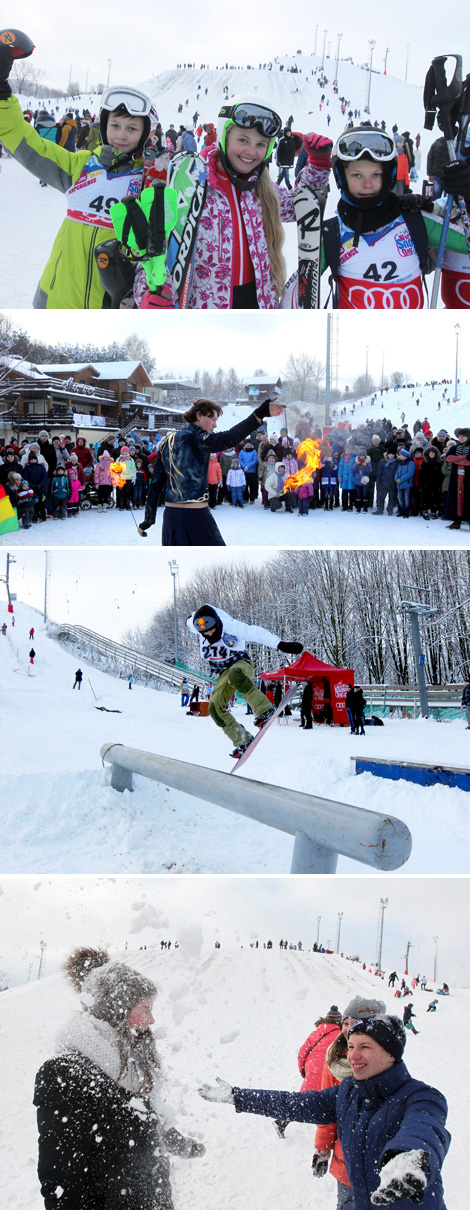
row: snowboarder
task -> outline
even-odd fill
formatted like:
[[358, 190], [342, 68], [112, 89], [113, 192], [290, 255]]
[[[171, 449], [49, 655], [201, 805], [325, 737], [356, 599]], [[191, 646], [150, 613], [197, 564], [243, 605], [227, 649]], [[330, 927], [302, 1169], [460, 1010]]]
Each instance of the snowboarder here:
[[254, 682], [254, 668], [246, 648], [246, 643], [258, 643], [287, 654], [300, 655], [304, 645], [295, 641], [286, 642], [262, 627], [248, 624], [233, 618], [222, 609], [208, 604], [198, 609], [187, 618], [186, 625], [190, 631], [199, 637], [200, 657], [209, 663], [210, 674], [218, 676], [209, 700], [209, 713], [214, 722], [225, 731], [235, 746], [232, 756], [238, 759], [252, 742], [253, 736], [230, 714], [227, 707], [234, 692], [238, 692], [251, 705], [255, 715], [255, 726], [262, 727], [274, 713], [274, 706]]
[[78, 668], [75, 674], [75, 680], [73, 686], [73, 690], [78, 684], [78, 688], [80, 691], [83, 677], [82, 669]]
[[9, 46], [2, 43], [0, 47], [0, 139], [13, 157], [30, 172], [67, 196], [67, 216], [61, 226], [36, 291], [32, 306], [43, 308], [77, 309], [102, 308], [105, 295], [93, 253], [99, 243], [114, 236], [107, 201], [109, 196], [114, 203], [129, 195], [135, 196], [140, 193], [144, 170], [142, 154], [144, 146], [156, 126], [157, 116], [152, 100], [138, 89], [125, 86], [108, 87], [101, 97], [100, 120], [101, 142], [94, 151], [69, 151], [41, 137], [31, 124], [24, 119], [17, 97], [12, 94], [7, 78], [15, 61]]
[[144, 537], [148, 529], [154, 524], [159, 497], [165, 487], [165, 508], [162, 533], [162, 545], [179, 545], [204, 546], [225, 545], [208, 504], [208, 468], [211, 452], [224, 450], [240, 442], [259, 427], [261, 421], [269, 416], [279, 416], [283, 410], [280, 404], [268, 398], [258, 405], [255, 412], [227, 431], [216, 434], [215, 430], [222, 408], [220, 404], [207, 399], [197, 399], [183, 417], [186, 423], [179, 431], [170, 433], [162, 439], [156, 456], [146, 504], [144, 519], [138, 526], [138, 533]]
[[420, 1032], [415, 1029], [411, 1019], [416, 1017], [412, 1010], [412, 1002], [409, 1002], [405, 1007], [403, 1013], [403, 1024], [416, 1035]]
[[322, 1124], [337, 1123], [354, 1203], [362, 1207], [386, 1204], [404, 1199], [422, 1204], [424, 1210], [445, 1210], [441, 1173], [441, 1168], [450, 1143], [450, 1136], [446, 1129], [447, 1103], [442, 1093], [423, 1082], [412, 1078], [402, 1060], [407, 1032], [397, 1016], [379, 1015], [361, 1018], [350, 1027], [348, 1035], [348, 1057], [354, 1076], [321, 1091], [295, 1093], [233, 1088], [224, 1080], [218, 1080], [216, 1087], [204, 1085], [198, 1091], [205, 1100], [233, 1105], [237, 1112], [247, 1112], [280, 1119]]

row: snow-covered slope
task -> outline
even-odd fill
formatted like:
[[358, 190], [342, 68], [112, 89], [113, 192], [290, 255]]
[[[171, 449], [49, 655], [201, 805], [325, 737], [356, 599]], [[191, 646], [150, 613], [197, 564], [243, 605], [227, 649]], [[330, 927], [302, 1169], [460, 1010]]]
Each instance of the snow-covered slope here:
[[[255, 1210], [311, 1210], [332, 1210], [337, 1188], [331, 1175], [312, 1185], [311, 1158], [314, 1147], [314, 1128], [292, 1123], [281, 1142], [270, 1121], [236, 1114], [230, 1106], [209, 1105], [197, 1096], [198, 1085], [219, 1076], [241, 1086], [298, 1089], [297, 1050], [333, 1002], [343, 1011], [353, 994], [366, 994], [384, 999], [388, 1012], [401, 1011], [402, 1005], [383, 982], [338, 956], [278, 950], [276, 937], [273, 950], [247, 948], [207, 952], [198, 925], [179, 934], [180, 949], [160, 952], [160, 948], [112, 955], [154, 978], [159, 989], [155, 1012], [157, 1046], [162, 1059], [162, 1083], [157, 1093], [169, 1116], [183, 1131], [205, 1142], [206, 1156], [196, 1162], [171, 1161], [176, 1210], [192, 1205], [197, 1210], [220, 1206], [240, 1210], [248, 1204]], [[0, 1087], [1, 1117], [8, 1126], [2, 1133], [1, 1160], [4, 1203], [11, 1210], [41, 1210], [42, 1202], [36, 1177], [36, 1126], [32, 1099], [35, 1073], [43, 1061], [52, 1055], [55, 1032], [77, 1007], [76, 998], [59, 974], [2, 993], [0, 1045], [2, 1076]], [[439, 1005], [438, 1014], [426, 1014], [430, 993], [416, 992], [413, 999], [419, 1036], [408, 1035], [405, 1059], [413, 1075], [437, 1086], [449, 1100], [449, 1128], [454, 1138], [443, 1171], [447, 1204], [455, 1210], [465, 1210], [467, 1203], [465, 1172], [467, 1137], [466, 1113], [468, 1073], [465, 1055], [456, 1062], [456, 1037], [464, 1035], [469, 1018], [469, 992], [456, 991]]]
[[[2, 757], [3, 806], [0, 833], [3, 873], [47, 871], [51, 873], [221, 873], [288, 874], [291, 863], [293, 838], [138, 776], [133, 793], [119, 794], [109, 786], [109, 769], [102, 769], [99, 752], [103, 743], [119, 743], [229, 773], [232, 766], [229, 741], [209, 718], [188, 717], [177, 695], [135, 685], [130, 693], [126, 681], [100, 672], [66, 652], [47, 636], [35, 610], [17, 603], [15, 629], [4, 606], [7, 636], [0, 635], [2, 720], [7, 738]], [[470, 842], [467, 793], [442, 786], [424, 788], [404, 782], [383, 781], [368, 774], [351, 776], [351, 756], [358, 754], [447, 763], [460, 767], [466, 762], [462, 749], [464, 722], [440, 723], [433, 720], [390, 720], [383, 728], [367, 727], [365, 737], [351, 736], [348, 728], [314, 727], [310, 733], [300, 729], [295, 718], [288, 725], [273, 725], [243, 770], [246, 777], [397, 816], [407, 824], [414, 838], [411, 858], [398, 874], [468, 874]], [[338, 873], [372, 874], [369, 868], [339, 857]], [[35, 665], [29, 667], [29, 626], [35, 625]], [[71, 689], [79, 662], [85, 676], [81, 691]], [[244, 706], [235, 711], [248, 726]]]

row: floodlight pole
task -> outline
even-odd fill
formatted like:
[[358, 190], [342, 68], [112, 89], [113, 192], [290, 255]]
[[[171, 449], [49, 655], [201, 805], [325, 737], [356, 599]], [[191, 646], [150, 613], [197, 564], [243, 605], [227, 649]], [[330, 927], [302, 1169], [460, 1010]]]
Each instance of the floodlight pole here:
[[380, 898], [379, 905], [379, 924], [378, 937], [377, 956], [376, 960], [377, 964], [377, 969], [381, 970], [383, 933], [384, 913], [389, 901], [388, 898]]

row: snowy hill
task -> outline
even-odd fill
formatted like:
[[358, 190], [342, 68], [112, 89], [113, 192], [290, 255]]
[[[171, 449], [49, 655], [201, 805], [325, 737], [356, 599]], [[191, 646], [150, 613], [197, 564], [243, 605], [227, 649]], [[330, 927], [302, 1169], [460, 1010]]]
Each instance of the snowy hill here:
[[[179, 935], [180, 949], [167, 952], [154, 949], [112, 955], [155, 979], [159, 992], [155, 1008], [157, 1046], [162, 1060], [162, 1079], [157, 1096], [167, 1115], [184, 1132], [204, 1142], [207, 1155], [195, 1162], [171, 1160], [176, 1210], [192, 1204], [197, 1210], [220, 1205], [236, 1210], [248, 1204], [255, 1210], [311, 1209], [313, 1194], [316, 1210], [332, 1210], [337, 1188], [330, 1175], [312, 1185], [310, 1167], [314, 1141], [313, 1127], [292, 1124], [281, 1142], [269, 1121], [236, 1114], [230, 1106], [208, 1105], [197, 1096], [198, 1085], [219, 1076], [241, 1086], [298, 1089], [297, 1050], [333, 1002], [342, 1012], [354, 994], [384, 998], [388, 1012], [402, 1011], [387, 986], [354, 964], [337, 956], [287, 951], [257, 949], [206, 951], [198, 924]], [[0, 1051], [2, 1063], [1, 1114], [8, 1127], [1, 1146], [2, 1185], [8, 1210], [41, 1210], [42, 1204], [36, 1176], [36, 1127], [32, 1096], [36, 1070], [52, 1054], [55, 1032], [77, 1007], [77, 1000], [60, 974], [1, 993]], [[455, 1210], [465, 1210], [467, 1194], [461, 1173], [465, 1171], [467, 1132], [464, 1110], [468, 1080], [465, 1063], [455, 1063], [455, 1038], [469, 1019], [470, 993], [457, 990], [439, 1006], [437, 1015], [426, 1013], [430, 993], [415, 992], [413, 1002], [419, 1036], [408, 1035], [405, 1060], [414, 1077], [431, 1082], [449, 1099], [449, 1128], [454, 1138], [442, 1173], [448, 1205]]]
[[[0, 635], [2, 720], [9, 733], [3, 755], [2, 872], [80, 873], [151, 874], [168, 873], [223, 873], [288, 874], [291, 863], [293, 838], [200, 800], [139, 777], [133, 793], [118, 794], [109, 785], [109, 771], [101, 767], [99, 751], [104, 743], [119, 743], [230, 773], [230, 743], [208, 718], [187, 717], [178, 695], [135, 685], [130, 693], [126, 681], [96, 670], [49, 639], [35, 611], [17, 602], [15, 629], [4, 605], [1, 620], [8, 622], [7, 636]], [[401, 781], [383, 781], [368, 774], [351, 776], [352, 754], [441, 761], [462, 767], [462, 721], [388, 720], [383, 728], [367, 728], [365, 737], [351, 736], [347, 728], [314, 727], [311, 732], [301, 731], [295, 718], [288, 725], [273, 724], [243, 770], [246, 777], [393, 815], [405, 821], [413, 836], [413, 850], [409, 861], [397, 874], [468, 874], [469, 863], [468, 795], [463, 791], [442, 786], [424, 788]], [[370, 868], [339, 857], [338, 874], [372, 874]], [[29, 667], [29, 626], [35, 625], [35, 665]], [[81, 692], [71, 690], [79, 662], [84, 675]], [[234, 711], [245, 722], [244, 705]]]
[[[142, 82], [141, 86], [152, 96], [164, 131], [171, 121], [178, 128], [180, 123], [190, 122], [195, 112], [199, 113], [198, 122], [216, 121], [219, 109], [225, 98], [224, 85], [228, 85], [229, 97], [243, 92], [255, 93], [270, 103], [285, 121], [292, 114], [294, 119], [293, 128], [304, 132], [314, 130], [336, 139], [347, 123], [332, 89], [333, 60], [327, 65], [328, 85], [320, 87], [312, 71], [322, 63], [316, 56], [295, 56], [294, 60], [280, 57], [272, 72], [257, 69], [217, 70], [169, 70]], [[40, 189], [37, 180], [5, 155], [2, 161], [1, 190], [5, 209], [8, 214], [9, 242], [3, 251], [0, 275], [0, 307], [30, 307], [37, 282], [48, 256], [52, 242], [65, 212], [64, 199], [50, 187]], [[426, 153], [436, 133], [423, 132], [424, 113], [421, 87], [374, 72], [372, 76], [370, 120], [384, 120], [390, 130], [395, 123], [403, 130], [409, 130], [413, 138], [419, 131], [422, 136], [422, 168], [420, 180], [425, 176]], [[360, 111], [361, 119], [369, 117], [364, 112], [370, 73], [343, 61], [338, 72], [339, 91], [350, 103], [347, 108]], [[289, 275], [295, 269], [297, 252], [294, 224], [286, 226], [285, 252]], [[99, 109], [99, 96], [84, 94], [73, 103], [81, 109], [88, 107], [94, 113]], [[333, 183], [327, 206], [327, 215], [334, 212], [338, 191]], [[31, 102], [31, 98], [21, 95], [20, 101], [24, 109]], [[293, 62], [302, 70], [294, 75], [288, 70]], [[58, 117], [64, 112], [64, 102], [59, 102]], [[273, 164], [270, 174], [276, 179], [277, 169]], [[320, 97], [325, 93], [325, 101], [320, 109]], [[179, 103], [183, 103], [183, 113], [177, 112]]]

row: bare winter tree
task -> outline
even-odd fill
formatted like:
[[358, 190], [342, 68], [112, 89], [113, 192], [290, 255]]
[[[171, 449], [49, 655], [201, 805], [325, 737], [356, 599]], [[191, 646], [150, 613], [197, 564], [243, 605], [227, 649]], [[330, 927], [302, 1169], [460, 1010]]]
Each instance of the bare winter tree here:
[[305, 353], [296, 355], [290, 352], [283, 375], [284, 384], [288, 386], [291, 398], [295, 398], [305, 402], [316, 402], [325, 379], [325, 366], [320, 360]]

